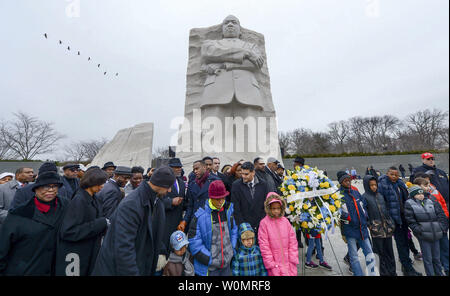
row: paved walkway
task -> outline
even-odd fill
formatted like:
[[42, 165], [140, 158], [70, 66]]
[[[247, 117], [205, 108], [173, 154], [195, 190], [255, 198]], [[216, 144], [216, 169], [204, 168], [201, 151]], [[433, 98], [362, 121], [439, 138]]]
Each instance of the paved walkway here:
[[[340, 275], [349, 276], [353, 276], [349, 269], [348, 265], [344, 263], [343, 259], [347, 252], [347, 246], [341, 236], [340, 228], [336, 227], [334, 235], [329, 232], [329, 240], [323, 239], [324, 249], [324, 259], [333, 268], [332, 272], [320, 267], [315, 269], [305, 269], [303, 268], [305, 260], [307, 248], [306, 244], [302, 235], [302, 241], [305, 248], [299, 248], [299, 258], [300, 263], [298, 266], [298, 274], [301, 276], [342, 276]], [[395, 243], [393, 238], [393, 246], [396, 259], [396, 268], [398, 276], [402, 276], [401, 265]], [[411, 252], [410, 257], [413, 261], [413, 265], [415, 269], [425, 275], [424, 267], [422, 261], [415, 261]], [[352, 185], [357, 187], [361, 194], [365, 192], [361, 181], [353, 181]], [[365, 272], [365, 260], [361, 250], [359, 250], [359, 255], [361, 267]], [[413, 239], [416, 249], [420, 251], [420, 247], [417, 240], [413, 235]], [[312, 261], [318, 264], [319, 260], [312, 256]], [[332, 249], [334, 249], [337, 259], [335, 259]], [[377, 261], [377, 270], [379, 265]]]

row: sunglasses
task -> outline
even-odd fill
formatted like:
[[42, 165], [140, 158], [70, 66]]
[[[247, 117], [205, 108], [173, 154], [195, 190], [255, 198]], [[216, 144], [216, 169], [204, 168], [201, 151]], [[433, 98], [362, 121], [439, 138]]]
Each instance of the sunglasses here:
[[427, 158], [426, 160], [435, 160], [435, 158], [433, 157], [429, 157], [431, 158]]

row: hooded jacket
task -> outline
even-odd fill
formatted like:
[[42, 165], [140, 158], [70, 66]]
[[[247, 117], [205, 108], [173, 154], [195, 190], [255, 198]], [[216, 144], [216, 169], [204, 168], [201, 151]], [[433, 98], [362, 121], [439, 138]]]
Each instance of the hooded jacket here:
[[163, 271], [163, 276], [194, 276], [195, 274], [193, 265], [190, 260], [190, 258], [189, 260], [190, 254], [187, 249], [183, 256], [177, 256], [174, 252], [171, 252], [167, 263]]
[[448, 221], [442, 209], [434, 204], [430, 199], [426, 198], [422, 201], [414, 198], [407, 199], [405, 206], [405, 216], [409, 225], [414, 234], [419, 240], [423, 240], [433, 242], [440, 240], [447, 231], [448, 229]]
[[348, 224], [342, 224], [343, 231], [343, 235], [347, 238], [352, 238], [364, 240], [369, 238], [368, 228], [367, 202], [360, 194], [359, 192], [352, 189], [348, 189], [341, 186], [341, 192], [344, 196], [343, 198], [345, 202], [342, 206], [342, 210], [341, 219], [348, 221]]
[[[299, 264], [298, 251], [298, 244], [295, 231], [289, 221], [284, 215], [286, 206], [286, 202], [283, 198], [272, 195], [266, 198], [265, 205], [266, 217], [262, 220], [261, 220], [258, 232], [258, 239], [263, 260], [269, 276], [297, 276], [297, 264]], [[281, 217], [277, 218], [272, 216], [269, 206], [269, 202], [274, 199], [279, 199], [282, 203], [281, 209], [282, 209]]]
[[399, 225], [402, 225], [404, 221], [404, 205], [408, 197], [408, 192], [405, 184], [399, 179], [395, 184], [390, 180], [387, 175], [382, 175], [378, 180], [378, 192], [384, 196], [389, 213], [394, 222]]
[[239, 228], [239, 248], [236, 254], [233, 259], [231, 268], [233, 276], [267, 276], [267, 271], [264, 265], [262, 256], [259, 247], [255, 244], [256, 236], [253, 240], [253, 245], [249, 248], [245, 247], [242, 242], [241, 239], [242, 234], [246, 231], [250, 231], [254, 233], [253, 229], [249, 223], [242, 223]]
[[230, 263], [236, 251], [236, 246], [238, 235], [238, 228], [234, 220], [233, 207], [233, 203], [225, 202], [221, 210], [212, 209], [208, 198], [204, 206], [198, 209], [193, 218], [190, 224], [188, 235], [189, 241], [189, 248], [190, 252], [194, 257], [194, 269], [196, 274], [202, 276], [207, 276], [209, 270], [223, 267]]
[[389, 213], [387, 209], [385, 200], [383, 196], [377, 191], [375, 194], [370, 188], [369, 183], [372, 179], [378, 183], [376, 178], [372, 175], [368, 175], [363, 178], [363, 184], [365, 191], [363, 197], [367, 203], [367, 208], [369, 223], [370, 224], [374, 223], [374, 221], [378, 221], [382, 222], [384, 233], [381, 233], [382, 238], [387, 238], [387, 230], [385, 226], [386, 219], [391, 219]]

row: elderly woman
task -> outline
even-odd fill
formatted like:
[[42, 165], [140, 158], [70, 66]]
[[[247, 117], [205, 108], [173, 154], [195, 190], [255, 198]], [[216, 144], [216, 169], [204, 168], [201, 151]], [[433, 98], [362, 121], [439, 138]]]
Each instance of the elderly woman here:
[[107, 173], [99, 168], [93, 168], [87, 170], [80, 182], [80, 187], [75, 193], [68, 206], [68, 209], [63, 220], [59, 236], [59, 240], [57, 258], [56, 275], [75, 275], [86, 276], [90, 275], [95, 263], [101, 244], [101, 240], [107, 229], [109, 222], [107, 218], [103, 217], [102, 209], [98, 202], [96, 195], [103, 187], [108, 177]]
[[3, 184], [4, 184], [10, 181], [14, 178], [14, 174], [7, 172], [0, 174], [0, 185]]
[[66, 199], [58, 197], [58, 190], [62, 185], [59, 175], [53, 172], [46, 172], [38, 176], [36, 183], [30, 185], [32, 190], [36, 195], [26, 203], [10, 211], [7, 216], [0, 231], [0, 275], [20, 275], [49, 276], [55, 274], [55, 259], [57, 240], [57, 231], [60, 227], [67, 203]]

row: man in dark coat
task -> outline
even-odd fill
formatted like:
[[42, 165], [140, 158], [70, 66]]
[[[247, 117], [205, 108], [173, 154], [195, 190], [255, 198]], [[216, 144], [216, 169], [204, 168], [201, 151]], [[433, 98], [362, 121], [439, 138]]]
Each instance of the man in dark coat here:
[[234, 182], [232, 186], [232, 202], [234, 205], [234, 212], [237, 225], [240, 225], [245, 222], [249, 223], [257, 234], [260, 221], [266, 216], [264, 205], [265, 200], [268, 193], [267, 183], [263, 180], [258, 178], [255, 174], [255, 166], [250, 162], [245, 162], [242, 166], [242, 178]]
[[112, 161], [108, 161], [110, 162], [106, 162], [103, 167], [102, 170], [106, 172], [108, 176], [108, 179], [112, 178], [114, 174], [115, 169], [116, 171], [117, 165], [116, 167]]
[[[210, 173], [215, 175], [220, 178], [223, 182], [225, 186], [227, 191], [230, 192], [231, 190], [231, 185], [228, 177], [219, 171], [220, 165], [220, 159], [217, 157], [212, 157], [212, 168], [210, 172]], [[230, 195], [225, 198], [229, 201], [231, 197]]]
[[6, 218], [0, 233], [0, 275], [11, 275], [22, 276], [26, 275], [37, 276], [48, 276], [55, 275], [55, 260], [57, 241], [57, 234], [61, 224], [67, 205], [68, 200], [57, 195], [58, 189], [62, 184], [59, 175], [53, 172], [47, 172], [40, 175], [37, 179], [36, 183], [32, 185], [32, 189], [36, 196], [23, 205], [21, 205], [10, 211]]
[[111, 219], [111, 224], [105, 237], [98, 256], [92, 275], [111, 276], [150, 276], [154, 274], [157, 266], [159, 254], [164, 247], [163, 241], [165, 218], [164, 204], [160, 201], [170, 190], [175, 181], [175, 176], [171, 168], [165, 166], [156, 170], [148, 182], [142, 182], [140, 186], [128, 195], [118, 206]]
[[187, 209], [182, 221], [180, 223], [177, 228], [179, 230], [184, 231], [189, 229], [189, 224], [195, 213], [200, 207], [204, 207], [206, 201], [209, 199], [208, 194], [208, 190], [210, 183], [216, 180], [220, 180], [220, 178], [208, 172], [206, 164], [203, 160], [198, 160], [193, 163], [193, 172], [195, 176], [193, 180], [189, 182], [186, 195], [187, 203]]
[[61, 179], [63, 183], [63, 186], [59, 191], [60, 196], [63, 196], [70, 200], [74, 194], [75, 192], [79, 187], [79, 180], [77, 177], [79, 169], [79, 165], [77, 164], [68, 164], [63, 167], [63, 171], [64, 173]]
[[269, 192], [276, 192], [276, 189], [274, 181], [272, 177], [266, 172], [265, 167], [265, 162], [263, 158], [259, 157], [258, 157], [256, 158], [255, 158], [253, 163], [255, 168], [255, 174], [258, 179], [263, 181], [266, 182], [267, 188]]
[[268, 176], [270, 176], [273, 180], [276, 191], [274, 191], [280, 195], [282, 194], [280, 190], [278, 189], [280, 185], [281, 185], [283, 181], [278, 175], [276, 172], [278, 167], [279, 161], [272, 157], [269, 157], [267, 160], [267, 164], [265, 168], [265, 170]]
[[110, 218], [112, 214], [124, 196], [124, 192], [123, 189], [132, 176], [131, 168], [123, 166], [118, 166], [114, 174], [113, 178], [109, 179], [109, 180], [98, 194], [98, 199], [102, 206], [103, 213], [106, 218]]
[[[449, 180], [446, 173], [442, 170], [437, 168], [435, 164], [435, 158], [433, 154], [427, 152], [422, 154], [422, 159], [423, 163], [421, 166], [417, 167], [413, 170], [413, 174], [410, 177], [410, 182], [413, 182], [415, 177], [414, 175], [420, 172], [423, 173], [427, 173], [430, 177], [431, 185], [432, 183], [445, 199], [447, 206], [449, 205]], [[434, 174], [430, 173], [434, 171]]]
[[163, 239], [166, 249], [165, 255], [169, 256], [170, 252], [170, 238], [171, 234], [177, 230], [177, 227], [182, 219], [183, 211], [185, 207], [185, 193], [186, 191], [185, 184], [181, 176], [182, 164], [179, 158], [173, 158], [169, 160], [168, 166], [173, 170], [176, 177], [175, 181], [171, 187], [171, 191], [162, 199], [165, 207], [165, 212], [166, 218], [164, 239]]

